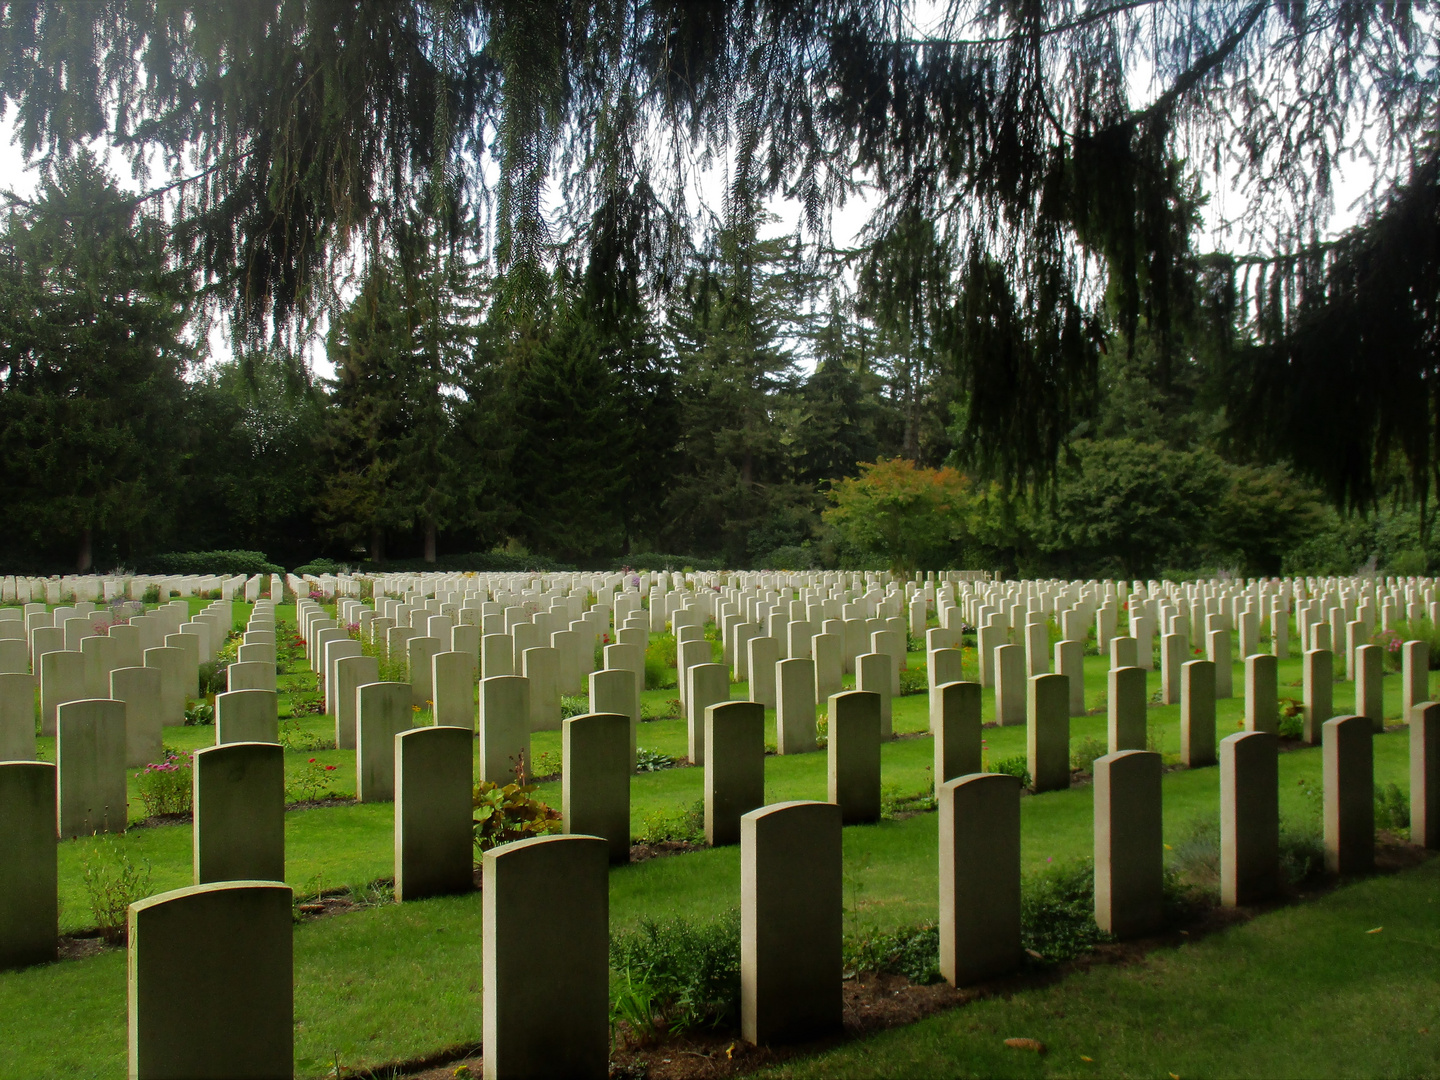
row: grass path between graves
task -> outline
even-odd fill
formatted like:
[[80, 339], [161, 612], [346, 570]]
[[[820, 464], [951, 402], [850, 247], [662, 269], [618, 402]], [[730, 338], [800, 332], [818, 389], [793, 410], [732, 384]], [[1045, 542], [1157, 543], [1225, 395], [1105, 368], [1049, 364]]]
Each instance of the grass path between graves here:
[[[1434, 1076], [1440, 1066], [1440, 858], [1414, 869], [1348, 884], [1310, 903], [1270, 912], [1220, 934], [1155, 952], [1127, 966], [1096, 966], [1047, 986], [983, 1000], [760, 1074], [767, 1077], [1156, 1077], [1337, 1077]], [[1005, 1047], [1004, 1039], [1036, 1038], [1048, 1048], [1044, 1056]]]
[[[337, 1059], [350, 1068], [408, 1059], [479, 1039], [481, 908], [479, 894], [400, 905], [388, 905], [296, 926], [297, 1076], [323, 1076]], [[125, 1052], [125, 956], [115, 952], [0, 975], [0, 1077], [123, 1076]], [[936, 918], [936, 815], [921, 815], [845, 830], [846, 930], [885, 929]], [[301, 892], [366, 884], [393, 872], [393, 815], [390, 803], [292, 811], [286, 816], [287, 881]], [[611, 876], [611, 923], [619, 931], [646, 916], [713, 916], [739, 904], [738, 849], [699, 852], [615, 869]], [[82, 880], [85, 861], [110, 842], [150, 869], [152, 892], [191, 884], [191, 831], [187, 824], [133, 830], [115, 840], [77, 840], [60, 844], [61, 922], [67, 932], [94, 924]], [[1023, 856], [1027, 870], [1091, 853], [1091, 788], [1083, 786], [1022, 800]], [[684, 767], [636, 776], [632, 785], [632, 830], [640, 834], [653, 819], [680, 815], [702, 797], [703, 770]], [[1171, 843], [1218, 814], [1218, 769], [1167, 772], [1164, 782], [1166, 840]], [[1321, 754], [1316, 748], [1281, 755], [1281, 810], [1291, 823], [1318, 825]], [[932, 741], [923, 736], [886, 743], [882, 750], [882, 782], [892, 793], [908, 795], [931, 789]], [[767, 800], [826, 797], [826, 756], [822, 753], [765, 759]], [[354, 795], [353, 751], [286, 751], [286, 771], [292, 778], [313, 759], [338, 766], [330, 775], [337, 793]], [[1406, 784], [1408, 755], [1404, 730], [1376, 737], [1376, 782]], [[686, 753], [686, 724], [678, 719], [643, 723], [639, 744], [680, 758]], [[1321, 902], [1328, 905], [1356, 890], [1399, 888], [1412, 877], [1425, 883], [1409, 902], [1434, 905], [1434, 864], [1426, 870], [1349, 887]], [[1151, 739], [1170, 757], [1178, 747], [1178, 706], [1150, 708]], [[1024, 727], [986, 729], [990, 762], [1024, 753]], [[924, 695], [895, 700], [895, 731], [921, 733], [928, 724]], [[166, 744], [187, 750], [211, 743], [214, 728], [166, 728]], [[1106, 737], [1104, 713], [1071, 721], [1072, 746]], [[1086, 702], [1099, 704], [1105, 691], [1105, 658], [1086, 659]], [[1236, 731], [1243, 703], [1234, 698], [1218, 702], [1217, 736]], [[1007, 1051], [998, 1058], [1010, 1070], [1059, 1068], [1058, 1053], [1036, 1062]], [[1299, 660], [1280, 664], [1281, 696], [1298, 695]], [[559, 758], [559, 732], [535, 734], [532, 755]], [[297, 721], [298, 731], [329, 735], [334, 722], [314, 715]], [[1289, 1016], [1292, 992], [1286, 985], [1265, 1005], [1269, 1011]], [[1387, 716], [1399, 712], [1399, 678], [1385, 679]], [[559, 807], [560, 783], [541, 784], [537, 796]], [[313, 694], [313, 675], [295, 676], [295, 698]], [[1413, 947], [1410, 960], [1420, 966], [1436, 946], [1432, 925], [1428, 948]], [[1374, 1067], [1359, 1072], [1433, 1072], [1439, 1057], [1431, 1057], [1429, 1069]], [[916, 1031], [977, 1013], [969, 1009], [920, 1025]], [[907, 1055], [921, 1050], [896, 1050], [893, 1066], [905, 1075]], [[675, 691], [647, 691], [646, 700], [661, 706]], [[1103, 971], [1067, 981], [1114, 979], [1124, 973]], [[1176, 1000], [1205, 1003], [1198, 984]], [[1348, 687], [1336, 686], [1336, 709], [1348, 707]], [[1099, 1013], [1078, 1031], [1103, 1031]], [[993, 716], [993, 694], [985, 693], [982, 715]], [[1305, 909], [1264, 919], [1306, 919]], [[1259, 932], [1246, 926], [1216, 941]], [[1317, 1018], [1308, 1038], [1330, 1026]], [[1046, 992], [1034, 991], [1015, 1000], [1036, 1001]], [[1383, 993], [1365, 1007], [1385, 1008]], [[247, 609], [237, 604], [236, 621], [243, 624]], [[933, 1063], [910, 1074], [934, 1075]], [[1217, 1072], [1258, 1072], [1238, 1065]], [[52, 761], [54, 740], [41, 741]], [[1111, 1001], [1126, 999], [1117, 983]], [[987, 1062], [973, 1071], [996, 1072]], [[131, 820], [144, 815], [135, 802]]]

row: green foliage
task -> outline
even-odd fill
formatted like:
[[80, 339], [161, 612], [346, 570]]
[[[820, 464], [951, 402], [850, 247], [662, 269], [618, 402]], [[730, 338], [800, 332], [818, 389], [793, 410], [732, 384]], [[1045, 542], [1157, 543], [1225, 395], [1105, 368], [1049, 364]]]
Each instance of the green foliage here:
[[1399, 834], [1408, 831], [1411, 821], [1410, 803], [1408, 791], [1393, 783], [1383, 785], [1375, 784], [1374, 816], [1376, 830], [1384, 830]]
[[1304, 708], [1303, 701], [1293, 698], [1281, 698], [1279, 702], [1279, 719], [1277, 731], [1279, 737], [1289, 739], [1299, 739], [1303, 737], [1304, 729]]
[[1015, 776], [1020, 779], [1022, 788], [1028, 788], [1031, 784], [1031, 777], [1028, 771], [1028, 759], [1023, 755], [1015, 755], [1001, 760], [992, 764], [987, 771]]
[[269, 561], [263, 552], [254, 551], [228, 550], [187, 552], [153, 555], [142, 560], [142, 569], [148, 573], [181, 575], [214, 574], [234, 575], [283, 574], [284, 568]]
[[166, 748], [160, 761], [147, 764], [136, 776], [136, 788], [148, 816], [188, 813], [192, 805], [193, 771], [190, 754]]
[[[641, 709], [641, 718], [642, 722], [683, 718], [683, 708], [679, 697], [666, 699], [662, 706], [657, 706], [650, 702], [642, 702]], [[647, 663], [647, 680], [651, 669]]]
[[1093, 771], [1094, 760], [1108, 752], [1106, 744], [1092, 736], [1087, 736], [1071, 750], [1071, 768], [1077, 770], [1088, 773]]
[[923, 662], [906, 667], [902, 667], [899, 673], [900, 689], [900, 696], [910, 696], [928, 693], [928, 666]]
[[933, 789], [929, 788], [916, 792], [907, 793], [891, 786], [884, 786], [881, 793], [881, 816], [885, 819], [893, 819], [910, 816], [915, 813], [935, 810], [938, 805]]
[[674, 758], [657, 750], [639, 747], [636, 752], [636, 772], [654, 772], [675, 767], [678, 763]]
[[1078, 859], [1052, 866], [1042, 873], [1027, 876], [1022, 883], [1022, 945], [1033, 958], [1052, 963], [1070, 959], [1087, 951], [1109, 938], [1094, 922], [1094, 868], [1090, 859]]
[[612, 1023], [623, 1018], [639, 1035], [652, 1037], [659, 1032], [680, 1033], [702, 1027], [721, 1028], [737, 1025], [740, 999], [740, 923], [738, 910], [707, 923], [681, 917], [659, 920], [644, 918], [636, 931], [611, 936], [610, 965], [616, 977], [612, 980]]
[[333, 786], [338, 768], [335, 764], [329, 764], [312, 757], [296, 770], [287, 787], [287, 796], [291, 801], [298, 802], [317, 801], [337, 796]]
[[199, 687], [201, 695], [205, 697], [212, 697], [219, 693], [225, 692], [228, 684], [228, 662], [222, 659], [200, 663], [198, 670]]
[[965, 479], [951, 468], [927, 469], [900, 458], [881, 458], [871, 464], [861, 463], [859, 476], [837, 482], [828, 494], [833, 506], [824, 513], [825, 522], [838, 530], [846, 543], [857, 550], [885, 558], [893, 574], [909, 576], [925, 565], [933, 565], [963, 533], [967, 500]]
[[215, 723], [215, 710], [213, 704], [206, 702], [200, 702], [186, 707], [184, 718], [185, 726], [209, 726]]
[[581, 695], [563, 695], [560, 700], [561, 720], [577, 716], [588, 714], [590, 710], [588, 697]]
[[335, 575], [346, 572], [351, 568], [351, 564], [342, 563], [328, 558], [317, 558], [294, 568], [292, 573], [298, 576], [309, 576]]
[[940, 982], [938, 928], [930, 924], [900, 929], [889, 933], [868, 931], [846, 936], [842, 948], [844, 972], [847, 978], [863, 973], [899, 974], [918, 984], [925, 985]]
[[704, 803], [702, 799], [679, 811], [660, 811], [646, 816], [636, 837], [638, 844], [659, 844], [669, 842], [676, 842], [700, 844], [704, 842]]
[[119, 944], [124, 940], [129, 905], [150, 895], [151, 870], [148, 861], [134, 862], [123, 846], [110, 834], [99, 834], [83, 860], [83, 882], [96, 925], [108, 943]]
[[305, 753], [335, 749], [334, 741], [315, 732], [303, 730], [299, 719], [294, 717], [279, 722], [278, 731], [279, 742], [287, 751]]
[[482, 781], [475, 785], [473, 795], [475, 844], [477, 851], [483, 852], [504, 843], [555, 833], [560, 829], [561, 814], [533, 796], [535, 785], [512, 782], [502, 786], [489, 781]]
[[651, 637], [647, 645], [645, 656], [645, 689], [672, 689], [676, 687], [674, 672], [677, 664], [677, 643], [673, 633], [668, 632]]

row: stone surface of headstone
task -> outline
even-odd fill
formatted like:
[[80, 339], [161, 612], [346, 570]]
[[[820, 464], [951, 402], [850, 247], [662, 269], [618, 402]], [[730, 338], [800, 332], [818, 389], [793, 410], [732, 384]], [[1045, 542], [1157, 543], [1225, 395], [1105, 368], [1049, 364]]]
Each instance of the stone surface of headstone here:
[[[1023, 647], [1016, 645], [1000, 645], [994, 650], [995, 706], [995, 718], [998, 725], [1007, 726], [1025, 723], [1027, 712], [1027, 684], [1024, 661], [1025, 657]], [[1067, 709], [1068, 713], [1068, 689], [1067, 685]]]
[[408, 675], [412, 696], [412, 705], [417, 705], [426, 710], [433, 708], [432, 659], [440, 650], [440, 643], [438, 639], [427, 636], [417, 636], [409, 639], [406, 645], [408, 665]]
[[708, 706], [705, 715], [705, 775], [704, 804], [706, 842], [712, 846], [739, 844], [742, 816], [764, 804], [764, 707], [755, 702], [731, 701]]
[[948, 780], [939, 786], [939, 961], [941, 974], [951, 985], [962, 986], [1001, 976], [1021, 962], [1021, 926], [1020, 779], [1010, 775], [976, 773]]
[[1347, 874], [1368, 872], [1374, 867], [1374, 808], [1373, 727], [1368, 717], [1352, 716], [1331, 717], [1322, 724], [1323, 811], [1326, 869], [1332, 873]]
[[1161, 703], [1167, 705], [1179, 703], [1181, 690], [1180, 680], [1182, 664], [1188, 659], [1185, 655], [1189, 640], [1183, 635], [1172, 633], [1161, 635]]
[[1121, 940], [1141, 936], [1158, 928], [1163, 919], [1163, 839], [1162, 835], [1161, 754], [1145, 751], [1126, 751], [1097, 758], [1094, 764], [1095, 919], [1100, 928]]
[[1429, 647], [1426, 641], [1406, 641], [1401, 646], [1402, 663], [1401, 680], [1401, 723], [1409, 723], [1411, 710], [1419, 703], [1429, 701]]
[[364, 655], [338, 658], [335, 667], [335, 738], [337, 749], [350, 750], [355, 749], [357, 736], [356, 716], [357, 702], [356, 691], [360, 686], [379, 681], [379, 663], [376, 657]]
[[521, 670], [529, 685], [530, 726], [532, 731], [560, 730], [561, 725], [558, 656], [553, 647], [539, 647], [526, 650], [522, 658]]
[[0, 864], [4, 869], [4, 887], [0, 889], [0, 970], [55, 961], [57, 954], [58, 928], [58, 874], [56, 826], [57, 772], [55, 765], [33, 761], [0, 760]]
[[360, 802], [392, 801], [394, 797], [395, 774], [394, 737], [411, 727], [414, 716], [410, 684], [394, 682], [374, 682], [357, 687], [356, 799]]
[[256, 690], [240, 690], [217, 694], [215, 698], [215, 741], [217, 745], [234, 742], [253, 742], [278, 743], [278, 696], [274, 691]]
[[841, 1032], [843, 1015], [842, 922], [843, 918], [841, 812], [833, 803], [784, 802], [766, 806], [743, 815], [741, 829], [741, 1035], [747, 1042], [760, 1045], [803, 1042]]
[[982, 771], [983, 751], [981, 716], [981, 688], [978, 682], [955, 681], [934, 688], [932, 700], [938, 706], [933, 713], [934, 762], [933, 767], [937, 796], [941, 785], [958, 777]]
[[474, 658], [465, 652], [448, 651], [436, 653], [431, 660], [431, 679], [433, 699], [432, 715], [434, 725], [464, 727], [473, 731], [476, 723], [476, 668]]
[[892, 658], [879, 653], [868, 653], [855, 657], [856, 676], [854, 689], [876, 693], [880, 700], [881, 718], [881, 738], [887, 740], [893, 737], [893, 700], [890, 693], [891, 687]]
[[1384, 732], [1383, 670], [1383, 651], [1379, 645], [1362, 644], [1355, 647], [1353, 664], [1355, 679], [1355, 713], [1370, 718], [1376, 732]]
[[1111, 639], [1109, 652], [1111, 669], [1122, 667], [1133, 667], [1138, 666], [1138, 651], [1136, 638], [1124, 636]]
[[747, 663], [749, 675], [749, 699], [768, 708], [778, 708], [777, 665], [779, 661], [779, 648], [777, 639], [767, 636], [756, 636], [749, 641]]
[[113, 670], [110, 674], [109, 698], [124, 702], [126, 707], [126, 766], [133, 768], [160, 761], [163, 751], [161, 697], [162, 676], [158, 670], [147, 667], [126, 667]]
[[1247, 731], [1226, 737], [1220, 745], [1221, 838], [1221, 903], [1226, 906], [1250, 905], [1268, 898], [1278, 890], [1279, 882], [1278, 736], [1268, 731]]
[[1181, 762], [1192, 769], [1216, 764], [1216, 737], [1215, 684], [1217, 665], [1207, 660], [1193, 660], [1181, 666]]
[[713, 705], [729, 700], [729, 673], [723, 664], [711, 663], [699, 663], [688, 666], [685, 673], [687, 688], [685, 705], [687, 717], [687, 754], [694, 765], [704, 765], [704, 710]]
[[1232, 646], [1230, 632], [1225, 629], [1213, 629], [1206, 636], [1206, 659], [1215, 665], [1215, 696], [1218, 700], [1233, 697]]
[[293, 914], [291, 889], [278, 881], [217, 882], [158, 894], [129, 906], [129, 1076], [134, 1080], [171, 1080], [182, 1077], [197, 1080], [288, 1080], [294, 1073]]
[[1321, 742], [1323, 724], [1333, 716], [1333, 653], [1328, 649], [1307, 650], [1303, 656], [1303, 674], [1302, 678], [1304, 713], [1302, 740], [1312, 745]]
[[394, 814], [395, 900], [412, 901], [432, 896], [469, 892], [473, 887], [473, 805], [472, 729], [468, 726], [439, 725], [402, 731], [394, 737], [395, 810]]
[[1069, 710], [1072, 717], [1084, 715], [1086, 710], [1084, 697], [1083, 642], [1076, 640], [1061, 640], [1054, 645], [1054, 671], [1069, 678]]
[[226, 669], [226, 685], [228, 691], [245, 690], [264, 690], [274, 692], [277, 687], [275, 665], [255, 662], [236, 662], [228, 665]]
[[108, 699], [81, 699], [63, 703], [58, 708], [58, 732], [56, 746], [59, 792], [57, 807], [58, 832], [61, 839], [66, 840], [102, 832], [124, 833], [128, 823], [125, 759], [125, 703]]
[[628, 716], [630, 722], [629, 749], [630, 770], [633, 774], [635, 768], [640, 710], [633, 671], [609, 668], [590, 673], [588, 679], [589, 709], [590, 713], [617, 713]]
[[629, 747], [630, 717], [617, 713], [593, 713], [565, 719], [562, 730], [563, 773], [562, 779], [563, 826], [566, 833], [602, 837], [607, 843], [611, 863], [629, 862], [630, 840], [630, 783], [631, 771]]
[[1145, 670], [1135, 666], [1110, 668], [1107, 677], [1107, 742], [1109, 754], [1131, 749], [1144, 750], [1147, 745], [1147, 678]]
[[782, 755], [817, 751], [816, 704], [814, 700], [814, 682], [813, 661], [806, 659], [787, 659], [776, 663], [777, 717], [777, 752]]
[[1035, 675], [1030, 681], [1027, 722], [1027, 761], [1033, 790], [1037, 793], [1070, 787], [1069, 702], [1068, 678], [1058, 674]]
[[1410, 836], [1412, 843], [1431, 849], [1440, 848], [1440, 703], [1422, 702], [1413, 707], [1409, 719], [1409, 763], [1411, 819]]
[[276, 742], [232, 742], [195, 751], [192, 758], [193, 778], [193, 884], [241, 880], [285, 880], [285, 798], [284, 749]]
[[479, 779], [504, 786], [516, 778], [518, 767], [522, 766], [527, 777], [533, 775], [530, 757], [530, 720], [529, 681], [521, 676], [495, 676], [481, 680], [479, 708]]
[[828, 702], [827, 800], [840, 806], [843, 824], [871, 823], [879, 820], [881, 799], [881, 735], [879, 694], [857, 689], [832, 695]]
[[602, 1080], [609, 1075], [609, 908], [608, 844], [598, 837], [546, 836], [500, 846], [485, 853], [482, 892], [483, 930], [482, 1011], [485, 1078], [566, 1076]]
[[41, 735], [54, 737], [57, 732], [57, 710], [60, 705], [85, 698], [85, 658], [80, 652], [56, 651], [43, 654], [40, 665]]
[[1245, 658], [1245, 707], [1244, 722], [1246, 731], [1278, 733], [1278, 660], [1274, 655], [1254, 654]]
[[0, 673], [0, 761], [38, 761], [36, 749], [35, 710], [36, 679], [32, 675], [20, 673]]

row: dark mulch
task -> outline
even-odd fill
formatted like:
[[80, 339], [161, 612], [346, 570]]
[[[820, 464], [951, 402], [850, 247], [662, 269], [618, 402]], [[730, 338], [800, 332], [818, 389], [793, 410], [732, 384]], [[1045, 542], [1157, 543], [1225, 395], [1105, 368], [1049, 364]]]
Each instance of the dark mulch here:
[[186, 811], [184, 812], [153, 815], [137, 822], [133, 822], [128, 825], [128, 829], [151, 828], [192, 824], [192, 812]]
[[57, 958], [62, 961], [86, 959], [124, 947], [124, 942], [112, 944], [106, 941], [99, 931], [82, 931], [60, 936], [58, 940]]
[[692, 852], [706, 850], [706, 845], [687, 841], [666, 840], [653, 843], [634, 843], [630, 850], [630, 863], [635, 863]]
[[297, 811], [340, 806], [351, 806], [358, 805], [358, 800], [354, 797], [343, 797], [334, 796], [319, 799], [302, 800], [285, 804], [285, 811]]

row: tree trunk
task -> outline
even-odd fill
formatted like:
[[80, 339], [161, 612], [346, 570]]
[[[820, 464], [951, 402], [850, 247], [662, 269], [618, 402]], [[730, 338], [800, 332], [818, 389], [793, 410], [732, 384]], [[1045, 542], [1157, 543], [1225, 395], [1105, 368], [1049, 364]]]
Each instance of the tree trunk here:
[[436, 527], [433, 521], [427, 521], [425, 525], [424, 544], [424, 561], [432, 564], [436, 562]]
[[370, 548], [370, 561], [374, 564], [380, 564], [385, 561], [384, 538], [384, 529], [378, 526], [374, 526], [371, 531]]
[[88, 573], [93, 565], [93, 539], [92, 528], [88, 525], [83, 528], [77, 559], [77, 572], [82, 573]]

